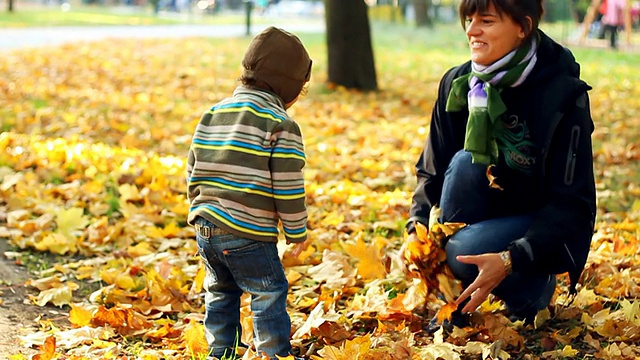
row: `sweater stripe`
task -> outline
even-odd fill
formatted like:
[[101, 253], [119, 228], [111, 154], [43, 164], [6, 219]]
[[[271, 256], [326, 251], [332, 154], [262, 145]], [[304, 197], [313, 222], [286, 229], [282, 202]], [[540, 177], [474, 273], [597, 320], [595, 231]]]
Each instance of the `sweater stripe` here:
[[206, 141], [198, 139], [193, 140], [194, 147], [213, 150], [231, 150], [243, 152], [260, 156], [269, 156], [273, 153], [274, 156], [281, 158], [295, 158], [305, 160], [305, 154], [297, 149], [289, 149], [283, 148], [275, 149], [267, 148], [257, 146], [237, 141]]
[[229, 113], [237, 113], [242, 111], [246, 111], [251, 113], [259, 117], [279, 122], [285, 121], [287, 119], [284, 117], [279, 115], [272, 111], [267, 109], [261, 108], [250, 102], [242, 102], [238, 103], [234, 103], [216, 106], [215, 106], [208, 112], [212, 114]]
[[228, 226], [240, 231], [261, 236], [270, 236], [277, 235], [278, 233], [277, 227], [270, 226], [266, 227], [257, 226], [246, 222], [240, 221], [236, 218], [232, 218], [226, 213], [210, 205], [203, 205], [190, 209], [190, 212], [195, 212], [202, 210], [208, 213]]
[[[256, 235], [263, 236], [267, 236], [278, 235], [277, 227], [269, 226], [260, 226], [247, 222], [240, 221], [236, 218], [232, 218], [226, 213], [213, 206], [207, 205], [191, 208], [189, 212], [196, 212], [201, 210], [205, 212], [234, 229]], [[306, 226], [294, 228], [285, 227], [284, 229], [289, 237], [298, 238], [306, 237]]]
[[290, 190], [278, 190], [263, 186], [259, 186], [255, 184], [247, 184], [225, 180], [221, 178], [192, 178], [190, 184], [206, 184], [214, 186], [219, 186], [222, 188], [240, 191], [268, 196], [272, 195], [278, 198], [285, 199], [294, 199], [305, 195], [304, 189], [297, 188]]

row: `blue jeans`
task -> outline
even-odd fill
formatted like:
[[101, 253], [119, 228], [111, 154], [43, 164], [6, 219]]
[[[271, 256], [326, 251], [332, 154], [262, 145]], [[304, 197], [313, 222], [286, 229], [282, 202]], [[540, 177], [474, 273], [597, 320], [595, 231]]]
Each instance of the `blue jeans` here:
[[[447, 262], [455, 277], [461, 281], [465, 287], [471, 284], [478, 274], [477, 266], [456, 261], [456, 255], [474, 255], [486, 253], [496, 253], [506, 250], [511, 242], [524, 236], [532, 222], [533, 216], [529, 213], [522, 213], [517, 207], [518, 201], [516, 193], [507, 196], [499, 190], [489, 188], [485, 165], [471, 163], [471, 154], [461, 149], [452, 159], [446, 172], [441, 198], [442, 222], [463, 222], [470, 224], [453, 235], [446, 245]], [[554, 274], [533, 275], [513, 272], [492, 293], [502, 299], [509, 310], [516, 315], [528, 316], [548, 306], [555, 290], [556, 278]], [[513, 215], [503, 215], [513, 209]]]
[[[261, 355], [265, 353], [272, 359], [276, 359], [275, 354], [284, 357], [290, 354], [291, 348], [290, 341], [291, 325], [290, 318], [286, 310], [288, 285], [283, 266], [279, 258], [276, 244], [247, 239], [231, 234], [211, 235], [208, 239], [197, 233], [198, 250], [207, 270], [207, 275], [204, 282], [205, 294], [205, 313], [204, 324], [208, 343], [212, 355], [218, 358], [233, 355], [237, 346], [244, 346], [240, 341], [242, 334], [240, 319], [240, 296], [245, 292], [251, 294], [251, 309], [253, 314], [254, 338], [257, 353]], [[208, 220], [198, 216], [195, 222], [200, 225], [214, 227]]]

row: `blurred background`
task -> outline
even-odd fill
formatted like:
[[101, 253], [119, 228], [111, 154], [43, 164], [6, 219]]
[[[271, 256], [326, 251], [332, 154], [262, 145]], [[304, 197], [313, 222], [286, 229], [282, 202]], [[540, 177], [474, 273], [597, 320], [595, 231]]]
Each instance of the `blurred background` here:
[[[134, 24], [201, 23], [244, 23], [251, 21], [258, 24], [271, 22], [275, 19], [285, 19], [324, 22], [325, 2], [321, 0], [1, 0], [0, 4], [7, 11], [0, 11], [0, 27], [63, 25], [79, 25], [98, 22], [118, 24], [117, 20], [99, 17], [105, 15], [130, 17], [128, 22]], [[565, 43], [607, 47], [602, 35], [601, 16], [597, 9], [602, 0], [544, 0], [546, 30], [551, 31], [557, 40]], [[395, 23], [411, 27], [431, 27], [441, 24], [456, 24], [458, 0], [364, 0], [368, 8], [368, 15], [371, 22]], [[631, 41], [640, 32], [640, 0], [628, 0], [628, 24], [620, 27], [623, 41], [627, 36], [629, 45], [639, 41]], [[138, 20], [130, 18], [138, 15]]]

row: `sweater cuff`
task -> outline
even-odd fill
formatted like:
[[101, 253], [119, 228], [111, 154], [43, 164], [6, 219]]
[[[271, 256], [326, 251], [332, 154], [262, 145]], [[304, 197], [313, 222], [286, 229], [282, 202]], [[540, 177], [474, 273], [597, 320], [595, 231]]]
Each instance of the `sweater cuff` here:
[[514, 272], [529, 272], [530, 269], [532, 269], [532, 264], [534, 260], [533, 252], [530, 244], [528, 240], [523, 237], [512, 242], [508, 247], [511, 256], [512, 264], [512, 268]]

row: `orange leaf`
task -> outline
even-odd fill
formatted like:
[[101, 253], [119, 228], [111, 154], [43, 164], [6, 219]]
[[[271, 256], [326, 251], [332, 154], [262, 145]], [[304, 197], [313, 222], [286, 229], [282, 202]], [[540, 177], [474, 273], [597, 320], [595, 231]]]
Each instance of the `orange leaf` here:
[[117, 330], [121, 334], [127, 334], [144, 329], [149, 329], [152, 325], [145, 317], [129, 308], [112, 308], [108, 309], [104, 306], [100, 306], [94, 315], [91, 321], [91, 325], [96, 326], [104, 326], [108, 324]]
[[408, 243], [404, 254], [405, 258], [411, 262], [416, 262], [420, 261], [423, 255], [428, 255], [430, 251], [429, 247], [424, 245], [423, 243], [416, 241]]
[[446, 320], [448, 321], [451, 320], [452, 313], [457, 309], [458, 305], [455, 302], [451, 302], [441, 307], [436, 316], [437, 318], [438, 323], [441, 324]]
[[56, 339], [54, 336], [50, 336], [45, 339], [45, 340], [44, 344], [40, 347], [41, 353], [36, 355], [31, 359], [36, 360], [51, 360], [55, 354], [56, 344]]
[[494, 189], [503, 190], [501, 186], [496, 183], [497, 177], [493, 175], [493, 170], [495, 167], [495, 165], [489, 165], [486, 170], [486, 176], [489, 181], [489, 187]]

